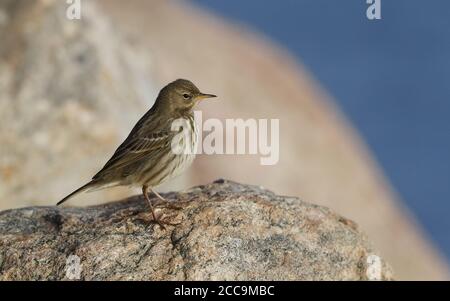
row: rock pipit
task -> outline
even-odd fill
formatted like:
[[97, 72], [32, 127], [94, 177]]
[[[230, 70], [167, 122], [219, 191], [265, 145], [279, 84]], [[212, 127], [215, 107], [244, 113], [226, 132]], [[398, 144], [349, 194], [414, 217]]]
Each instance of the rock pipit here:
[[[91, 181], [73, 192], [56, 204], [60, 205], [73, 196], [81, 192], [122, 185], [142, 187], [142, 192], [149, 205], [152, 214], [153, 220], [163, 228], [163, 221], [156, 215], [151, 201], [148, 196], [148, 190], [152, 191], [158, 198], [165, 201], [153, 188], [181, 173], [191, 164], [195, 156], [198, 138], [198, 134], [193, 114], [193, 108], [201, 99], [216, 97], [215, 95], [201, 93], [197, 87], [189, 80], [179, 79], [164, 87], [160, 92], [152, 108], [139, 120], [123, 143], [119, 146], [111, 158], [99, 172], [93, 177]], [[174, 131], [172, 124], [181, 120], [187, 128], [179, 127], [178, 131]], [[178, 135], [182, 132], [188, 135]]]

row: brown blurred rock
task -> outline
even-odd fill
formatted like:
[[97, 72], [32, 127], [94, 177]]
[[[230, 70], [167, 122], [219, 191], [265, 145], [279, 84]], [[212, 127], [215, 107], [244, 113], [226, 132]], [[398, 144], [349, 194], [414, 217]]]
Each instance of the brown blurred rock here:
[[392, 279], [392, 271], [374, 252], [364, 236], [358, 231], [353, 223], [326, 208], [306, 203], [296, 198], [278, 196], [259, 188], [221, 180], [215, 183], [191, 189], [182, 193], [172, 193], [166, 196], [184, 207], [181, 211], [162, 210], [180, 224], [163, 230], [145, 221], [150, 218], [145, 200], [139, 196], [123, 201], [100, 206], [81, 209], [64, 209], [53, 207], [33, 207], [7, 211], [0, 213], [0, 245], [1, 253], [0, 280], [59, 280], [76, 275], [71, 267], [77, 260], [66, 260], [78, 255], [80, 267], [80, 279], [87, 280], [343, 280]]

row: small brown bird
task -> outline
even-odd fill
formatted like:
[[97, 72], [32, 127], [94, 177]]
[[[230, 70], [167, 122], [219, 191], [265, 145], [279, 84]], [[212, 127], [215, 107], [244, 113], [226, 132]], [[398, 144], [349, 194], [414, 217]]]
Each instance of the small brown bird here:
[[[139, 120], [123, 143], [119, 146], [111, 158], [99, 172], [93, 177], [91, 181], [73, 192], [56, 204], [59, 205], [81, 192], [122, 185], [142, 187], [142, 192], [149, 205], [154, 221], [164, 228], [163, 223], [156, 215], [148, 195], [149, 190], [162, 200], [166, 201], [154, 189], [154, 187], [182, 173], [192, 162], [195, 156], [198, 132], [193, 114], [193, 108], [201, 99], [216, 97], [215, 95], [201, 93], [193, 83], [184, 79], [179, 79], [164, 87], [160, 92], [152, 108]], [[178, 130], [174, 129], [175, 122], [179, 122]], [[179, 135], [183, 133], [188, 135]]]

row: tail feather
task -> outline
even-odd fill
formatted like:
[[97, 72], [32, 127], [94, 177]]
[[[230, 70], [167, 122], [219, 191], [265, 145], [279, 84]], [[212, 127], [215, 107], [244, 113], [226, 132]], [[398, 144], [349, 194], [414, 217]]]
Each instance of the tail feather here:
[[88, 183], [79, 188], [65, 197], [60, 201], [57, 203], [57, 207], [58, 206], [70, 199], [72, 197], [79, 193], [86, 191], [92, 188], [97, 184], [92, 181]]

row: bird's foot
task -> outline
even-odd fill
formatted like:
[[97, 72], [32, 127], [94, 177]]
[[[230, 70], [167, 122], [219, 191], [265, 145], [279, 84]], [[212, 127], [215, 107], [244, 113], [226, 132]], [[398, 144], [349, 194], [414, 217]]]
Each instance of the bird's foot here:
[[175, 210], [179, 210], [183, 209], [183, 207], [175, 205], [173, 202], [174, 201], [169, 201], [160, 195], [156, 190], [152, 189], [151, 190], [153, 193], [158, 199], [159, 200], [155, 202], [151, 202], [154, 207], [165, 208]]

